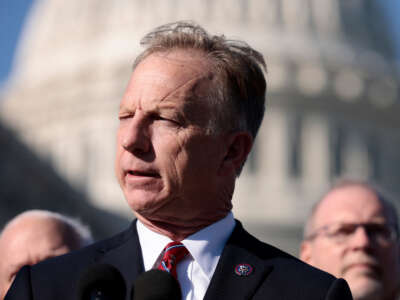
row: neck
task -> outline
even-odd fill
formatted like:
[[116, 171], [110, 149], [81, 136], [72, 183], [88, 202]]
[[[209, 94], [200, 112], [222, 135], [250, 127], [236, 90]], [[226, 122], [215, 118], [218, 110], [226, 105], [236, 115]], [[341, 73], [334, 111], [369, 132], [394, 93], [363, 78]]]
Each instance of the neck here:
[[166, 221], [153, 220], [144, 217], [136, 212], [137, 219], [141, 221], [147, 228], [155, 232], [168, 237], [174, 241], [181, 241], [193, 234], [214, 223], [225, 217], [227, 213], [219, 215], [219, 216], [209, 220], [200, 222], [186, 222], [183, 224], [176, 224], [172, 222]]

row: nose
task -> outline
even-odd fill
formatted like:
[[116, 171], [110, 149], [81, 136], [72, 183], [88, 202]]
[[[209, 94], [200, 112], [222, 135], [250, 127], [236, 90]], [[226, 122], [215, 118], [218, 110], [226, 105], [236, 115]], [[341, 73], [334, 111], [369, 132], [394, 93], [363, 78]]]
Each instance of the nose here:
[[371, 243], [371, 238], [366, 230], [363, 226], [359, 226], [355, 231], [352, 237], [351, 238], [351, 243], [352, 247], [357, 248], [366, 248], [370, 247]]
[[149, 152], [151, 143], [150, 140], [150, 127], [145, 117], [140, 113], [138, 112], [131, 118], [125, 121], [128, 122], [119, 128], [120, 132], [121, 146], [127, 151], [131, 152], [135, 154], [141, 154]]

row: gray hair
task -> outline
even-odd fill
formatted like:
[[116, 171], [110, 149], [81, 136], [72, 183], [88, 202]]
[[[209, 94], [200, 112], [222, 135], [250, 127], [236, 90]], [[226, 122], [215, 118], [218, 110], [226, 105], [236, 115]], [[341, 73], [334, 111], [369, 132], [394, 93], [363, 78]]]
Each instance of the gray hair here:
[[340, 179], [334, 183], [313, 206], [304, 226], [303, 233], [303, 239], [305, 240], [310, 235], [314, 228], [314, 224], [316, 212], [326, 196], [331, 192], [338, 189], [355, 186], [363, 187], [371, 191], [376, 194], [380, 202], [383, 206], [387, 215], [391, 215], [397, 232], [399, 232], [398, 217], [395, 207], [391, 198], [386, 191], [383, 191], [383, 189], [375, 183], [372, 182], [354, 179]]
[[267, 68], [262, 54], [253, 49], [245, 42], [226, 39], [224, 36], [210, 35], [200, 26], [192, 22], [179, 21], [158, 27], [144, 37], [140, 43], [147, 48], [135, 59], [133, 69], [148, 56], [157, 52], [165, 52], [178, 49], [196, 50], [203, 54], [210, 61], [216, 76], [212, 79], [215, 87], [209, 91], [208, 98], [215, 108], [214, 114], [211, 118], [207, 128], [210, 133], [214, 133], [218, 131], [241, 130], [249, 131], [254, 140], [256, 136], [264, 115], [265, 105], [266, 82], [263, 71]]
[[12, 219], [4, 226], [1, 233], [11, 226], [17, 223], [23, 219], [27, 217], [36, 217], [46, 219], [51, 219], [56, 221], [65, 226], [65, 233], [68, 240], [74, 250], [88, 245], [93, 243], [93, 239], [92, 234], [88, 226], [84, 224], [79, 220], [75, 218], [58, 213], [45, 210], [29, 210], [24, 212], [23, 212]]

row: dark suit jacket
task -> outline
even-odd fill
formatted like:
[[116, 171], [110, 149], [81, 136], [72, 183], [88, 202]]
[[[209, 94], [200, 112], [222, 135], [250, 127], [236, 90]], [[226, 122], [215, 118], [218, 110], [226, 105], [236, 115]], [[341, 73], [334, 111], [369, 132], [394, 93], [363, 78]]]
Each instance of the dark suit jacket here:
[[[337, 279], [330, 275], [308, 265], [270, 245], [261, 242], [244, 230], [238, 221], [235, 228], [224, 249], [204, 299], [221, 299], [238, 300], [248, 299], [309, 300], [332, 299], [343, 300], [352, 299], [347, 283], [342, 279]], [[7, 295], [5, 300], [24, 300], [28, 299], [45, 300], [71, 300], [76, 299], [76, 286], [82, 272], [91, 265], [97, 263], [105, 263], [113, 265], [119, 269], [125, 280], [126, 286], [130, 289], [136, 277], [144, 271], [140, 246], [136, 229], [136, 224], [134, 221], [129, 229], [107, 240], [102, 241], [77, 251], [42, 262], [32, 267], [26, 266], [21, 269]], [[235, 266], [246, 263], [253, 267], [253, 272], [247, 276], [239, 276], [234, 272]]]

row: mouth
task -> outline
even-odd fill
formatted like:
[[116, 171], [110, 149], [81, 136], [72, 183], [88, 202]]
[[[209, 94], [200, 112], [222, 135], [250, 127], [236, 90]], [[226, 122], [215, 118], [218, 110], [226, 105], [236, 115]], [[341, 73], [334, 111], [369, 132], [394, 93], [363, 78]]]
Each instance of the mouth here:
[[380, 274], [380, 270], [379, 266], [369, 263], [355, 263], [348, 265], [346, 269], [347, 271], [351, 269], [356, 270], [363, 270], [367, 272], [373, 274], [378, 275]]
[[158, 178], [162, 177], [156, 172], [150, 171], [144, 171], [132, 170], [128, 170], [127, 172], [126, 170], [126, 175], [130, 176], [139, 177], [145, 177]]

